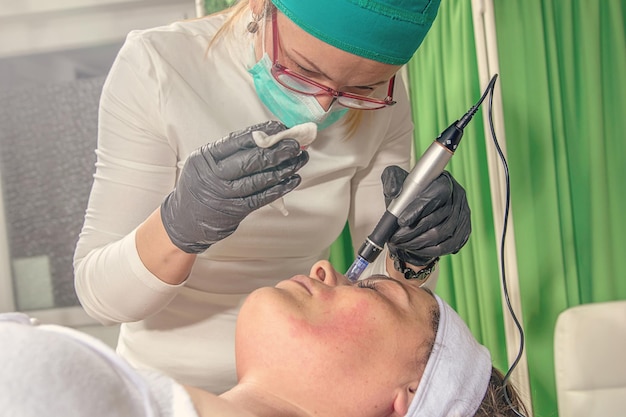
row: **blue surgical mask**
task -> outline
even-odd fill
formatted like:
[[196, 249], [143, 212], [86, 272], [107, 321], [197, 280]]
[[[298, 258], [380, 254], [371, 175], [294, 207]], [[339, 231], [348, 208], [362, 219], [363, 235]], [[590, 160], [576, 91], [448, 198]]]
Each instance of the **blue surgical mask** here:
[[265, 106], [284, 124], [289, 127], [308, 122], [315, 122], [320, 130], [324, 129], [337, 121], [348, 112], [348, 108], [332, 105], [329, 110], [325, 111], [314, 96], [302, 94], [289, 90], [278, 83], [271, 74], [271, 67], [272, 63], [268, 55], [264, 53], [260, 61], [247, 71], [252, 75], [257, 94]]

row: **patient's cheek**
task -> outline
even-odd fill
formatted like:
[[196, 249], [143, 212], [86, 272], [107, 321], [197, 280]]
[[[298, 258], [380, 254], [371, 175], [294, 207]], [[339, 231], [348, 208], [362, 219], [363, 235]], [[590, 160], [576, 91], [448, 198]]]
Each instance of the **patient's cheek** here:
[[350, 305], [346, 305], [339, 308], [335, 306], [326, 310], [320, 310], [315, 316], [311, 315], [303, 317], [290, 317], [292, 332], [292, 336], [297, 337], [308, 337], [318, 341], [345, 341], [350, 339], [367, 343], [367, 336], [372, 330], [372, 325], [376, 323], [377, 318], [371, 314], [372, 310], [369, 300], [359, 300]]

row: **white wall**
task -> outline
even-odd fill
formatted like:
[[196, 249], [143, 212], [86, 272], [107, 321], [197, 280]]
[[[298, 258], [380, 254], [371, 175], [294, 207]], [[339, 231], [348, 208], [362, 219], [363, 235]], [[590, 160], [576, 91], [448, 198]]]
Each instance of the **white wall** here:
[[78, 76], [86, 77], [106, 74], [126, 35], [132, 30], [152, 27], [195, 16], [195, 0], [0, 0], [0, 89], [45, 82], [66, 81]]
[[[106, 74], [119, 48], [129, 31], [164, 25], [177, 20], [196, 17], [196, 0], [0, 0], [0, 90], [45, 83], [54, 83], [80, 78], [93, 77]], [[102, 327], [84, 313], [81, 307], [62, 307], [26, 312], [46, 323], [53, 323], [71, 326], [96, 336], [113, 346], [117, 337], [118, 327]], [[0, 312], [16, 310], [16, 303], [13, 298], [12, 263], [8, 242], [2, 191], [0, 186]], [[3, 176], [0, 171], [0, 185]]]
[[0, 0], [0, 57], [14, 56], [64, 50], [118, 42], [131, 30], [152, 27], [195, 16], [195, 0], [19, 0]]

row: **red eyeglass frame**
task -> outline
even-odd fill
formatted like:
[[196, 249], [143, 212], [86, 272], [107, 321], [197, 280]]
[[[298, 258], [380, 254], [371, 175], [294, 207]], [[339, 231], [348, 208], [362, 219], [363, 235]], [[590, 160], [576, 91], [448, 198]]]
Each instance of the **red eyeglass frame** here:
[[[290, 90], [301, 94], [317, 96], [318, 95], [329, 95], [337, 99], [341, 97], [350, 98], [380, 105], [380, 107], [375, 107], [365, 108], [345, 106], [340, 102], [338, 103], [346, 107], [355, 108], [361, 110], [378, 110], [396, 104], [396, 101], [393, 100], [393, 94], [395, 82], [395, 74], [389, 81], [387, 95], [385, 99], [378, 99], [366, 96], [345, 92], [338, 91], [308, 78], [289, 69], [278, 62], [278, 38], [279, 38], [277, 26], [277, 10], [272, 11], [273, 55], [273, 64], [271, 70], [272, 75], [281, 85]], [[295, 78], [305, 83], [319, 88], [323, 92], [311, 93], [305, 92], [295, 89], [281, 81], [279, 75], [282, 73]]]

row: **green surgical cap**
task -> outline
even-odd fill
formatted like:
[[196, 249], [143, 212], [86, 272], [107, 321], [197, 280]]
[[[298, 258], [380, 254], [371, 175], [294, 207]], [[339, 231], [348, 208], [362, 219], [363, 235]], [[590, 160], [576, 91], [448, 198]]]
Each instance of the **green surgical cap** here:
[[325, 42], [338, 48], [356, 55], [384, 63], [395, 65], [402, 65], [408, 62], [422, 42], [435, 19], [439, 6], [440, 0], [272, 0], [273, 4], [291, 20], [308, 33]]

